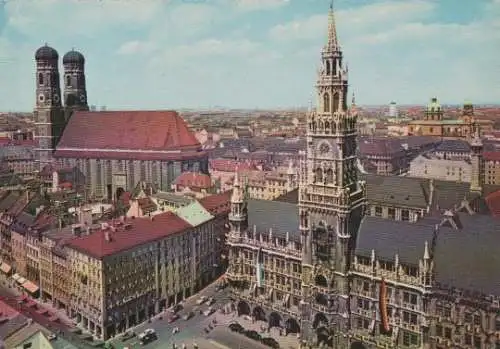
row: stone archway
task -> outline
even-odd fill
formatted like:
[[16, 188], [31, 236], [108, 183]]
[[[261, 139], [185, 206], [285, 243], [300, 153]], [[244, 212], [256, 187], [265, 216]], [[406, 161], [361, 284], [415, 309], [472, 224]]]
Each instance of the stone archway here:
[[320, 274], [321, 275], [316, 275], [315, 280], [315, 285], [317, 286], [324, 287], [328, 287], [328, 283], [326, 277]]
[[251, 314], [254, 319], [258, 321], [267, 321], [266, 314], [262, 307], [256, 305], [252, 311], [252, 314]]
[[269, 316], [269, 328], [274, 327], [281, 327], [282, 322], [282, 318], [281, 315], [276, 312], [272, 312]]
[[352, 349], [367, 349], [367, 347], [361, 342], [359, 341], [358, 341], [351, 343], [351, 344], [349, 348]]
[[238, 302], [237, 307], [237, 314], [238, 316], [243, 315], [250, 315], [251, 313], [251, 309], [249, 304], [245, 301], [242, 300]]
[[115, 192], [115, 197], [117, 202], [122, 196], [125, 191], [123, 187], [118, 187]]
[[289, 333], [300, 333], [300, 326], [298, 322], [295, 318], [288, 318], [285, 322], [285, 333], [286, 335]]
[[321, 326], [316, 329], [316, 331], [317, 345], [321, 347], [322, 346], [333, 347], [333, 340], [332, 331], [331, 331], [325, 326]]
[[315, 329], [324, 326], [328, 326], [329, 322], [325, 314], [320, 312], [315, 314], [313, 322], [313, 328]]

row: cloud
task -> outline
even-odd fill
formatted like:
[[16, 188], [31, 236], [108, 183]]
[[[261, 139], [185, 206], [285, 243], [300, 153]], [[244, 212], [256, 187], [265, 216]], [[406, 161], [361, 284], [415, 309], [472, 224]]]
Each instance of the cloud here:
[[288, 4], [289, 4], [290, 0], [230, 0], [231, 4], [238, 10], [243, 12], [256, 11], [269, 10], [279, 8]]
[[[410, 0], [406, 1], [395, 1], [381, 2], [355, 8], [337, 11], [335, 13], [335, 18], [339, 28], [348, 28], [350, 34], [361, 31], [365, 31], [369, 28], [376, 26], [388, 26], [406, 22], [409, 20], [424, 18], [434, 9], [435, 3], [429, 1], [415, 0]], [[315, 14], [306, 18], [276, 25], [270, 29], [269, 34], [272, 39], [293, 41], [294, 40], [304, 40], [313, 39], [326, 34], [327, 14]]]
[[110, 1], [88, 0], [84, 1], [76, 0], [46, 0], [42, 1], [10, 1], [5, 7], [9, 20], [7, 25], [24, 34], [42, 37], [59, 37], [79, 35], [92, 36], [105, 28], [109, 29], [121, 26], [145, 25], [159, 13], [164, 12], [169, 1], [155, 0], [143, 1], [139, 7], [137, 1]]

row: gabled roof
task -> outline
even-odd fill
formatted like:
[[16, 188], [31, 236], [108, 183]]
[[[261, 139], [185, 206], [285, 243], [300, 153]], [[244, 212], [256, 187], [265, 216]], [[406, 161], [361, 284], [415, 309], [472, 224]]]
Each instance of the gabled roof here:
[[198, 172], [184, 172], [177, 177], [174, 181], [175, 185], [184, 187], [193, 188], [204, 189], [208, 189], [212, 187], [212, 181], [210, 176], [206, 174]]
[[198, 150], [201, 146], [182, 118], [174, 111], [102, 111], [98, 112], [82, 111], [76, 111], [71, 117], [57, 146], [57, 151], [67, 149], [76, 150], [109, 149], [130, 150], [134, 151], [143, 150], [151, 151]]
[[435, 149], [435, 151], [440, 152], [466, 153], [469, 153], [471, 150], [470, 145], [467, 141], [463, 140], [460, 140], [451, 139], [447, 140], [443, 140]]
[[190, 224], [195, 227], [209, 221], [214, 218], [198, 201], [193, 201], [191, 204], [181, 207], [176, 210], [176, 214]]
[[290, 240], [300, 241], [299, 219], [298, 206], [291, 203], [264, 200], [250, 199], [248, 202], [248, 221], [249, 229], [252, 230], [255, 225], [257, 232], [267, 233], [272, 229], [272, 235], [276, 237], [285, 237], [288, 232]]
[[432, 219], [425, 219], [416, 223], [390, 220], [378, 217], [366, 216], [362, 221], [358, 233], [356, 248], [356, 255], [367, 257], [371, 257], [371, 251], [374, 250], [377, 258], [385, 260], [394, 261], [397, 253], [401, 262], [413, 265], [418, 265], [419, 260], [423, 258], [424, 249], [426, 240], [431, 245], [434, 236], [435, 226], [439, 221]]
[[500, 275], [498, 271], [500, 264], [500, 255], [497, 250], [500, 245], [500, 220], [489, 215], [471, 214], [458, 212], [457, 216], [461, 226], [457, 229], [448, 224], [444, 224], [440, 227], [434, 253], [436, 280], [442, 285], [467, 290], [475, 290], [486, 295], [495, 295], [500, 296]]

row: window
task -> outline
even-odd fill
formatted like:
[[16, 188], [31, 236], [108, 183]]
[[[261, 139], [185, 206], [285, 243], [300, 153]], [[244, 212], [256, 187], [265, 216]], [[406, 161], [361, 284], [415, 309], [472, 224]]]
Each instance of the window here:
[[43, 85], [44, 83], [44, 77], [42, 73], [39, 73], [38, 76], [38, 81], [39, 85]]
[[66, 75], [66, 86], [70, 87], [71, 85], [71, 77], [70, 75]]
[[330, 112], [330, 97], [328, 93], [325, 93], [323, 96], [323, 111], [326, 113]]
[[378, 206], [376, 206], [375, 209], [375, 216], [378, 217], [382, 217], [382, 207]]
[[404, 221], [409, 221], [409, 210], [408, 210], [405, 209], [401, 211], [401, 220]]
[[440, 325], [436, 325], [435, 330], [435, 335], [439, 337], [442, 337], [443, 335], [443, 327]]
[[450, 339], [452, 338], [452, 332], [451, 328], [445, 328], [444, 330], [444, 334], [445, 338]]
[[394, 220], [396, 216], [396, 210], [393, 208], [388, 208], [388, 216], [389, 218]]

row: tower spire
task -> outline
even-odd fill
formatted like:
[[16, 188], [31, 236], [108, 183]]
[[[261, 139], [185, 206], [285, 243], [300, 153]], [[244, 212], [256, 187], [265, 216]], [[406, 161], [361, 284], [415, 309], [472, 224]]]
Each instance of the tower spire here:
[[328, 50], [335, 51], [339, 49], [338, 44], [336, 26], [334, 12], [333, 4], [333, 0], [331, 0], [328, 16], [328, 32], [327, 47], [326, 47]]

